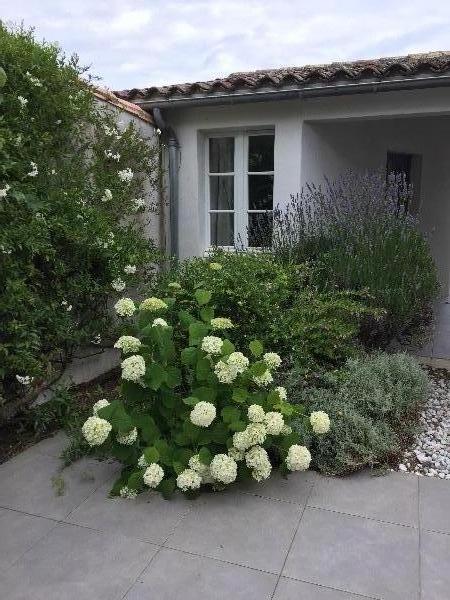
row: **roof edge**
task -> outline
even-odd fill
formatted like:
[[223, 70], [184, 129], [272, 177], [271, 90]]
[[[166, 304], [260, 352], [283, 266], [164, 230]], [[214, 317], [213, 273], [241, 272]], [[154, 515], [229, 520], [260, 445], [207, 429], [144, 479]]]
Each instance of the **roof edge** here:
[[154, 125], [153, 117], [139, 105], [123, 98], [119, 97], [111, 91], [105, 88], [94, 88], [93, 93], [95, 97], [116, 107], [144, 121], [149, 124]]

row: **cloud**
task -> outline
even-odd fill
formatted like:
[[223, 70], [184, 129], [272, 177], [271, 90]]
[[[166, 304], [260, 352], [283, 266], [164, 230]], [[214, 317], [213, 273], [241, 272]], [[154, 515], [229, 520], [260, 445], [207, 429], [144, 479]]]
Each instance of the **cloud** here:
[[35, 27], [37, 36], [59, 43], [67, 53], [77, 52], [83, 63], [93, 65], [93, 73], [102, 76], [105, 84], [114, 89], [203, 80], [225, 75], [230, 72], [282, 66], [317, 63], [447, 49], [450, 20], [450, 3], [434, 0], [428, 0], [426, 12], [422, 1], [414, 0], [393, 2], [389, 0], [317, 0], [313, 3], [291, 0], [187, 0], [95, 0], [79, 0], [75, 3], [68, 0], [20, 0], [2, 4], [2, 18]]

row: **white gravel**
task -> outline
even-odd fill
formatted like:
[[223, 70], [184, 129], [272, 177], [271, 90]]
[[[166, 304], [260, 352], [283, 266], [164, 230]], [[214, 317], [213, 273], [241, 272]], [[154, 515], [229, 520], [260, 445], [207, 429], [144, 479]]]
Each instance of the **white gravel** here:
[[433, 477], [438, 477], [442, 479], [450, 479], [450, 380], [443, 378], [436, 372], [430, 376], [430, 389], [428, 398], [420, 419], [423, 430], [417, 437], [413, 446], [404, 453], [402, 461], [398, 466], [398, 470]]

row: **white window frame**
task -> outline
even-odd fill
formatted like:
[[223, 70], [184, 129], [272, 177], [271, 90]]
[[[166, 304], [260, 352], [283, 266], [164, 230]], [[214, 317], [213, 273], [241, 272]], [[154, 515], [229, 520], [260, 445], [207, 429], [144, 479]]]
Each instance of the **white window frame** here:
[[[247, 230], [249, 214], [256, 214], [273, 213], [273, 210], [248, 210], [248, 179], [249, 175], [272, 175], [275, 183], [275, 171], [263, 171], [253, 172], [248, 170], [249, 136], [268, 135], [276, 136], [274, 129], [257, 129], [259, 130], [229, 131], [223, 131], [216, 133], [206, 133], [205, 138], [205, 149], [204, 153], [205, 159], [205, 194], [206, 222], [205, 226], [207, 251], [213, 247], [211, 240], [211, 214], [234, 212], [234, 241], [240, 243], [246, 250], [248, 247], [248, 234]], [[234, 172], [212, 173], [209, 170], [209, 139], [214, 138], [224, 138], [229, 137], [234, 138]], [[210, 176], [234, 176], [234, 210], [224, 209], [211, 209], [210, 196]], [[230, 250], [236, 246], [219, 246], [223, 249]], [[255, 246], [250, 249], [257, 249]]]

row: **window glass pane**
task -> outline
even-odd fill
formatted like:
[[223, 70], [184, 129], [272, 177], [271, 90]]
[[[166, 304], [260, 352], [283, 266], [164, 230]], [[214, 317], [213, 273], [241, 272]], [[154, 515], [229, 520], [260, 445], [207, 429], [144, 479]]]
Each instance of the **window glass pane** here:
[[274, 135], [256, 135], [254, 136], [249, 136], [248, 172], [269, 171], [274, 171]]
[[221, 137], [219, 138], [209, 138], [209, 171], [212, 172], [219, 173], [234, 172], [234, 137]]
[[266, 247], [271, 246], [272, 240], [272, 212], [267, 213], [249, 213], [248, 218], [248, 243], [249, 247]]
[[273, 175], [248, 175], [248, 206], [249, 210], [273, 210]]
[[234, 176], [210, 176], [210, 210], [234, 210]]
[[210, 213], [211, 246], [234, 246], [234, 213]]

